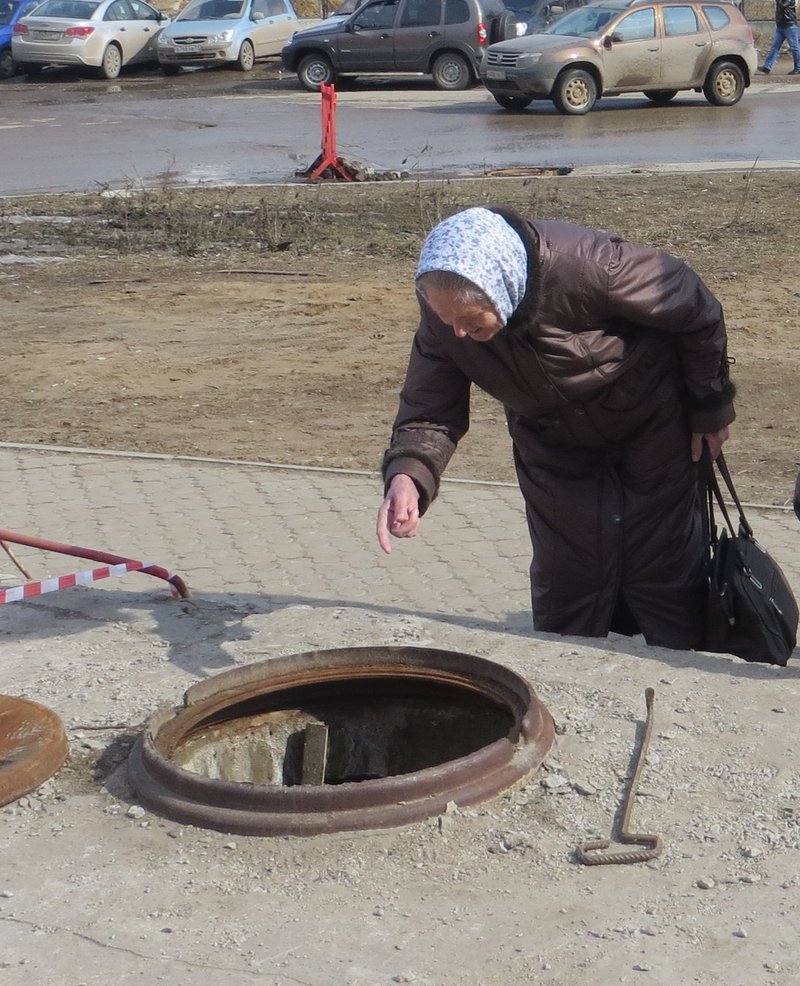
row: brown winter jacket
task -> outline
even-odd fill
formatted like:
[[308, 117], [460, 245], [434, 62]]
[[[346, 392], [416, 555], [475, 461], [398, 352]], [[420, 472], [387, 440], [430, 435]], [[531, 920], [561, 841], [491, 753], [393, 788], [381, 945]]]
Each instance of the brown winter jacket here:
[[[415, 338], [390, 447], [384, 455], [383, 474], [387, 486], [394, 474], [409, 474], [420, 490], [420, 513], [424, 512], [437, 493], [440, 478], [459, 440], [469, 428], [469, 390], [473, 382], [505, 405], [514, 441], [514, 420], [533, 424], [561, 416], [553, 443], [580, 447], [598, 442], [570, 423], [594, 407], [622, 411], [646, 400], [659, 370], [676, 374], [691, 432], [715, 432], [734, 420], [733, 387], [729, 380], [725, 325], [721, 306], [697, 274], [682, 262], [661, 251], [629, 243], [618, 236], [559, 221], [525, 220], [509, 210], [496, 209], [522, 236], [528, 255], [528, 287], [522, 302], [501, 333], [486, 343], [457, 338], [420, 298], [421, 319]], [[608, 431], [600, 440], [612, 445], [625, 437]]]

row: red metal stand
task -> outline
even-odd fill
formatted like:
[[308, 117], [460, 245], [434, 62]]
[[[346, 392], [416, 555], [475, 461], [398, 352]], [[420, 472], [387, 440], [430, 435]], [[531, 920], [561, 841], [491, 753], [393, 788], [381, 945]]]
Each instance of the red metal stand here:
[[346, 181], [352, 181], [352, 176], [337, 154], [336, 147], [335, 115], [336, 99], [336, 93], [334, 85], [323, 84], [321, 88], [322, 100], [322, 152], [310, 167], [305, 174], [308, 181], [315, 181], [322, 177], [339, 178]]
[[106, 563], [104, 567], [28, 583], [0, 591], [0, 605], [78, 585], [84, 585], [100, 579], [133, 571], [139, 571], [170, 583], [173, 597], [188, 598], [189, 592], [183, 580], [180, 576], [161, 567], [109, 553], [20, 534], [6, 530], [0, 530], [0, 540], [36, 548], [43, 550]]

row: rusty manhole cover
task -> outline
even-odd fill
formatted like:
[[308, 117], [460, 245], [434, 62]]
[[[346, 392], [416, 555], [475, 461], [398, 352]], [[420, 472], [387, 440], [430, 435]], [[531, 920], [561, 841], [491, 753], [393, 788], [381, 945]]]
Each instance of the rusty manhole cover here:
[[494, 662], [455, 652], [405, 647], [366, 647], [310, 652], [260, 662], [221, 674], [188, 689], [182, 707], [159, 710], [137, 741], [129, 761], [130, 780], [142, 804], [177, 821], [233, 833], [259, 835], [311, 834], [402, 825], [441, 813], [451, 801], [461, 806], [479, 803], [511, 787], [540, 765], [555, 738], [552, 717], [525, 680]]
[[35, 702], [15, 697], [0, 695], [0, 806], [8, 804], [32, 791], [49, 778], [63, 765], [68, 753], [68, 744], [61, 720], [52, 710]]

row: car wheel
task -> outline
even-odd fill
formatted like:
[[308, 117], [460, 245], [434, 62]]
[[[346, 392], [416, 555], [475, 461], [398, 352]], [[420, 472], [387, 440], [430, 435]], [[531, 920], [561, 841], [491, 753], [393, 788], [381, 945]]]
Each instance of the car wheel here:
[[122, 57], [120, 49], [117, 45], [112, 43], [108, 45], [104, 52], [101, 64], [99, 68], [99, 77], [109, 80], [115, 79], [119, 76], [122, 65]]
[[248, 72], [253, 70], [255, 63], [255, 53], [252, 41], [244, 40], [240, 48], [236, 64], [238, 69], [243, 72]]
[[16, 73], [16, 68], [10, 47], [0, 51], [0, 78], [10, 78]]
[[732, 62], [721, 61], [714, 64], [710, 70], [703, 86], [703, 92], [706, 98], [712, 105], [721, 106], [732, 106], [740, 100], [746, 87], [744, 73], [738, 65]]
[[570, 69], [562, 72], [557, 78], [552, 91], [552, 99], [558, 111], [568, 115], [581, 115], [590, 111], [597, 100], [597, 85], [592, 75], [587, 71], [580, 69]]
[[180, 70], [180, 65], [162, 64], [160, 67], [163, 74], [167, 76], [175, 76], [179, 74]]
[[452, 91], [465, 90], [470, 86], [473, 80], [471, 69], [466, 59], [461, 55], [455, 52], [447, 52], [438, 56], [435, 60], [432, 67], [432, 73], [435, 84], [439, 89]]
[[531, 101], [528, 97], [492, 93], [493, 97], [498, 104], [502, 107], [509, 110], [522, 110], [526, 108]]
[[516, 37], [516, 27], [517, 21], [514, 13], [510, 10], [505, 10], [502, 14], [496, 17], [491, 24], [490, 43], [496, 43]]
[[328, 85], [334, 83], [336, 76], [330, 61], [324, 54], [311, 54], [306, 56], [300, 61], [297, 72], [299, 80], [308, 91], [319, 91], [323, 84]]
[[657, 90], [657, 91], [644, 92], [645, 97], [656, 103], [665, 103], [673, 99], [677, 94], [678, 90]]

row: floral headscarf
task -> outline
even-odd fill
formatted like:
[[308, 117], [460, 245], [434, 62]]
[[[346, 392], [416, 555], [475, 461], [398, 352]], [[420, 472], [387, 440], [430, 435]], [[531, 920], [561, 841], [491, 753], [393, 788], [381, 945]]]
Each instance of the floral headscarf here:
[[483, 207], [474, 207], [456, 214], [439, 223], [430, 233], [426, 239], [421, 252], [416, 277], [429, 271], [440, 270], [454, 272], [466, 278], [482, 290], [492, 302], [505, 325], [522, 300], [526, 290], [527, 274], [527, 255], [521, 236], [499, 215]]

